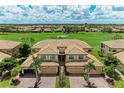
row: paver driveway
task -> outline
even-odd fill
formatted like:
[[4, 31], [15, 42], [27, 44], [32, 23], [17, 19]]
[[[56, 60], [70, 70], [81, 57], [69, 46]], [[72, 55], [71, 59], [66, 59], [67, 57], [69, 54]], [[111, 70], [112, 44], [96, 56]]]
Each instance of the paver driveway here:
[[26, 75], [22, 77], [20, 77], [20, 84], [16, 87], [20, 88], [24, 88], [33, 87], [36, 80], [35, 76], [33, 75], [27, 74], [29, 75]]
[[55, 86], [56, 76], [43, 76], [42, 75], [41, 79], [40, 83], [41, 82], [39, 86], [41, 88], [55, 88]]
[[[56, 76], [42, 76], [41, 79], [40, 83], [39, 88], [54, 88], [55, 86], [55, 84]], [[24, 88], [33, 87], [35, 83], [36, 78], [34, 77], [28, 77], [24, 76], [26, 77], [21, 77], [20, 80], [21, 82], [18, 86], [18, 88]]]
[[83, 77], [81, 76], [69, 76], [70, 83], [70, 87], [73, 88], [84, 88], [84, 85], [87, 84]]
[[[69, 76], [70, 82], [71, 89], [72, 88], [85, 88], [85, 84], [86, 86], [87, 84], [83, 77], [81, 76]], [[96, 87], [97, 86], [99, 88], [109, 88], [109, 85], [108, 84], [103, 77], [90, 77], [90, 80], [93, 84], [94, 82]]]

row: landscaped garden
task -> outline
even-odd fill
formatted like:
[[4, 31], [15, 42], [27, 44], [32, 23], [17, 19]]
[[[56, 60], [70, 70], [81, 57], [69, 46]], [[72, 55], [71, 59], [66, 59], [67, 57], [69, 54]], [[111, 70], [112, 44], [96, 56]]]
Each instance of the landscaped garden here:
[[[72, 33], [9, 33], [5, 32], [7, 33], [2, 34], [4, 33], [0, 33], [0, 39], [3, 40], [9, 40], [22, 41], [22, 38], [34, 38], [35, 40], [32, 45], [39, 41], [47, 39], [54, 39], [58, 38], [71, 39], [77, 39], [82, 40], [86, 42], [93, 47], [93, 55], [97, 57], [100, 61], [101, 59], [101, 58], [98, 53], [98, 52], [100, 49], [100, 45], [102, 41], [109, 40], [113, 39], [116, 35], [122, 35], [120, 36], [124, 37], [124, 33], [111, 33], [95, 32], [88, 32]], [[13, 77], [9, 77], [6, 79], [3, 80], [5, 81], [0, 82], [0, 87], [12, 87], [8, 85], [10, 84], [9, 83], [12, 78]], [[119, 86], [123, 87], [124, 81], [118, 80], [120, 81], [117, 81], [115, 85], [112, 87], [121, 87]], [[69, 78], [65, 77], [65, 85], [62, 87], [70, 87], [69, 80]], [[56, 86], [54, 87], [60, 87], [58, 81], [59, 83], [60, 79], [58, 76], [56, 79], [57, 83], [56, 81]]]

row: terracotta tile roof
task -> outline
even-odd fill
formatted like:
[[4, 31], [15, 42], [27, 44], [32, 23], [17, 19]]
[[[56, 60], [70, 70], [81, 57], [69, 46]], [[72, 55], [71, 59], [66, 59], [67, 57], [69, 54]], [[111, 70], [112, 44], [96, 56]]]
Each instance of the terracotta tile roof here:
[[44, 62], [40, 65], [43, 66], [51, 66], [49, 67], [55, 66], [59, 66], [59, 64], [55, 62]]
[[43, 55], [43, 52], [47, 54], [54, 53], [58, 54], [59, 53], [59, 49], [58, 51], [57, 47], [66, 47], [65, 52], [67, 54], [85, 54], [85, 51], [82, 49], [89, 48], [93, 48], [91, 46], [84, 42], [80, 40], [65, 39], [51, 39], [49, 40], [44, 40], [39, 42], [35, 44], [32, 48], [35, 48], [33, 49], [37, 48], [41, 49], [39, 53], [41, 54], [42, 53]]
[[11, 57], [11, 56], [2, 52], [0, 52], [0, 62], [4, 59], [10, 57]]
[[123, 65], [124, 63], [124, 51], [120, 52], [113, 55], [115, 56], [120, 60]]
[[74, 45], [69, 48], [68, 49], [65, 53], [66, 54], [88, 54], [83, 50], [85, 49], [82, 49]]
[[39, 42], [35, 44], [32, 48], [41, 48], [45, 45], [50, 44], [51, 46], [55, 46], [56, 47], [60, 45], [60, 44], [64, 44], [66, 46], [70, 46], [75, 44], [76, 45], [82, 48], [93, 48], [85, 42], [80, 40], [66, 39], [47, 39], [49, 40], [44, 40]]
[[29, 68], [33, 62], [32, 55], [30, 55], [21, 65], [21, 67], [25, 68]]
[[58, 54], [58, 50], [52, 48], [48, 45], [44, 47], [36, 54]]
[[7, 40], [0, 40], [0, 49], [12, 49], [19, 45], [20, 44], [22, 43], [20, 42]]
[[101, 42], [104, 44], [112, 48], [124, 48], [124, 39], [119, 39], [117, 40], [112, 40]]

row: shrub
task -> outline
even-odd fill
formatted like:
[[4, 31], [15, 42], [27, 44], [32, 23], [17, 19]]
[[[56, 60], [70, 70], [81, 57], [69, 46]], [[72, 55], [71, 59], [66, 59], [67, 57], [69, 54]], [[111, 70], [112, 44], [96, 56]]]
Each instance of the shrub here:
[[104, 64], [107, 66], [111, 66], [112, 65], [116, 67], [117, 67], [120, 62], [120, 60], [115, 57], [111, 54], [108, 54], [106, 58], [104, 60]]
[[115, 71], [115, 67], [112, 65], [113, 66], [109, 66], [105, 67], [103, 71], [104, 73], [105, 74], [114, 79], [115, 80], [120, 80], [121, 78], [119, 74]]
[[115, 40], [119, 39], [123, 39], [122, 35], [117, 34], [112, 38]]

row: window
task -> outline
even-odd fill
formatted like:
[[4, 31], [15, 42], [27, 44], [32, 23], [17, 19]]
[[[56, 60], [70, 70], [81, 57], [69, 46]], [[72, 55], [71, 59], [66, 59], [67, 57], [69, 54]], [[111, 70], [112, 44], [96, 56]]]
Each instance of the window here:
[[41, 55], [41, 59], [44, 60], [46, 60], [46, 55]]
[[105, 47], [104, 44], [101, 44], [101, 48], [104, 48]]
[[84, 56], [83, 55], [79, 55], [78, 58], [79, 60], [83, 60], [84, 58]]
[[91, 52], [93, 50], [89, 49], [88, 48], [88, 52]]
[[69, 60], [74, 60], [74, 56], [73, 55], [69, 55]]
[[112, 52], [116, 52], [115, 48], [114, 50], [113, 48]]
[[50, 55], [50, 60], [55, 60], [55, 55]]

